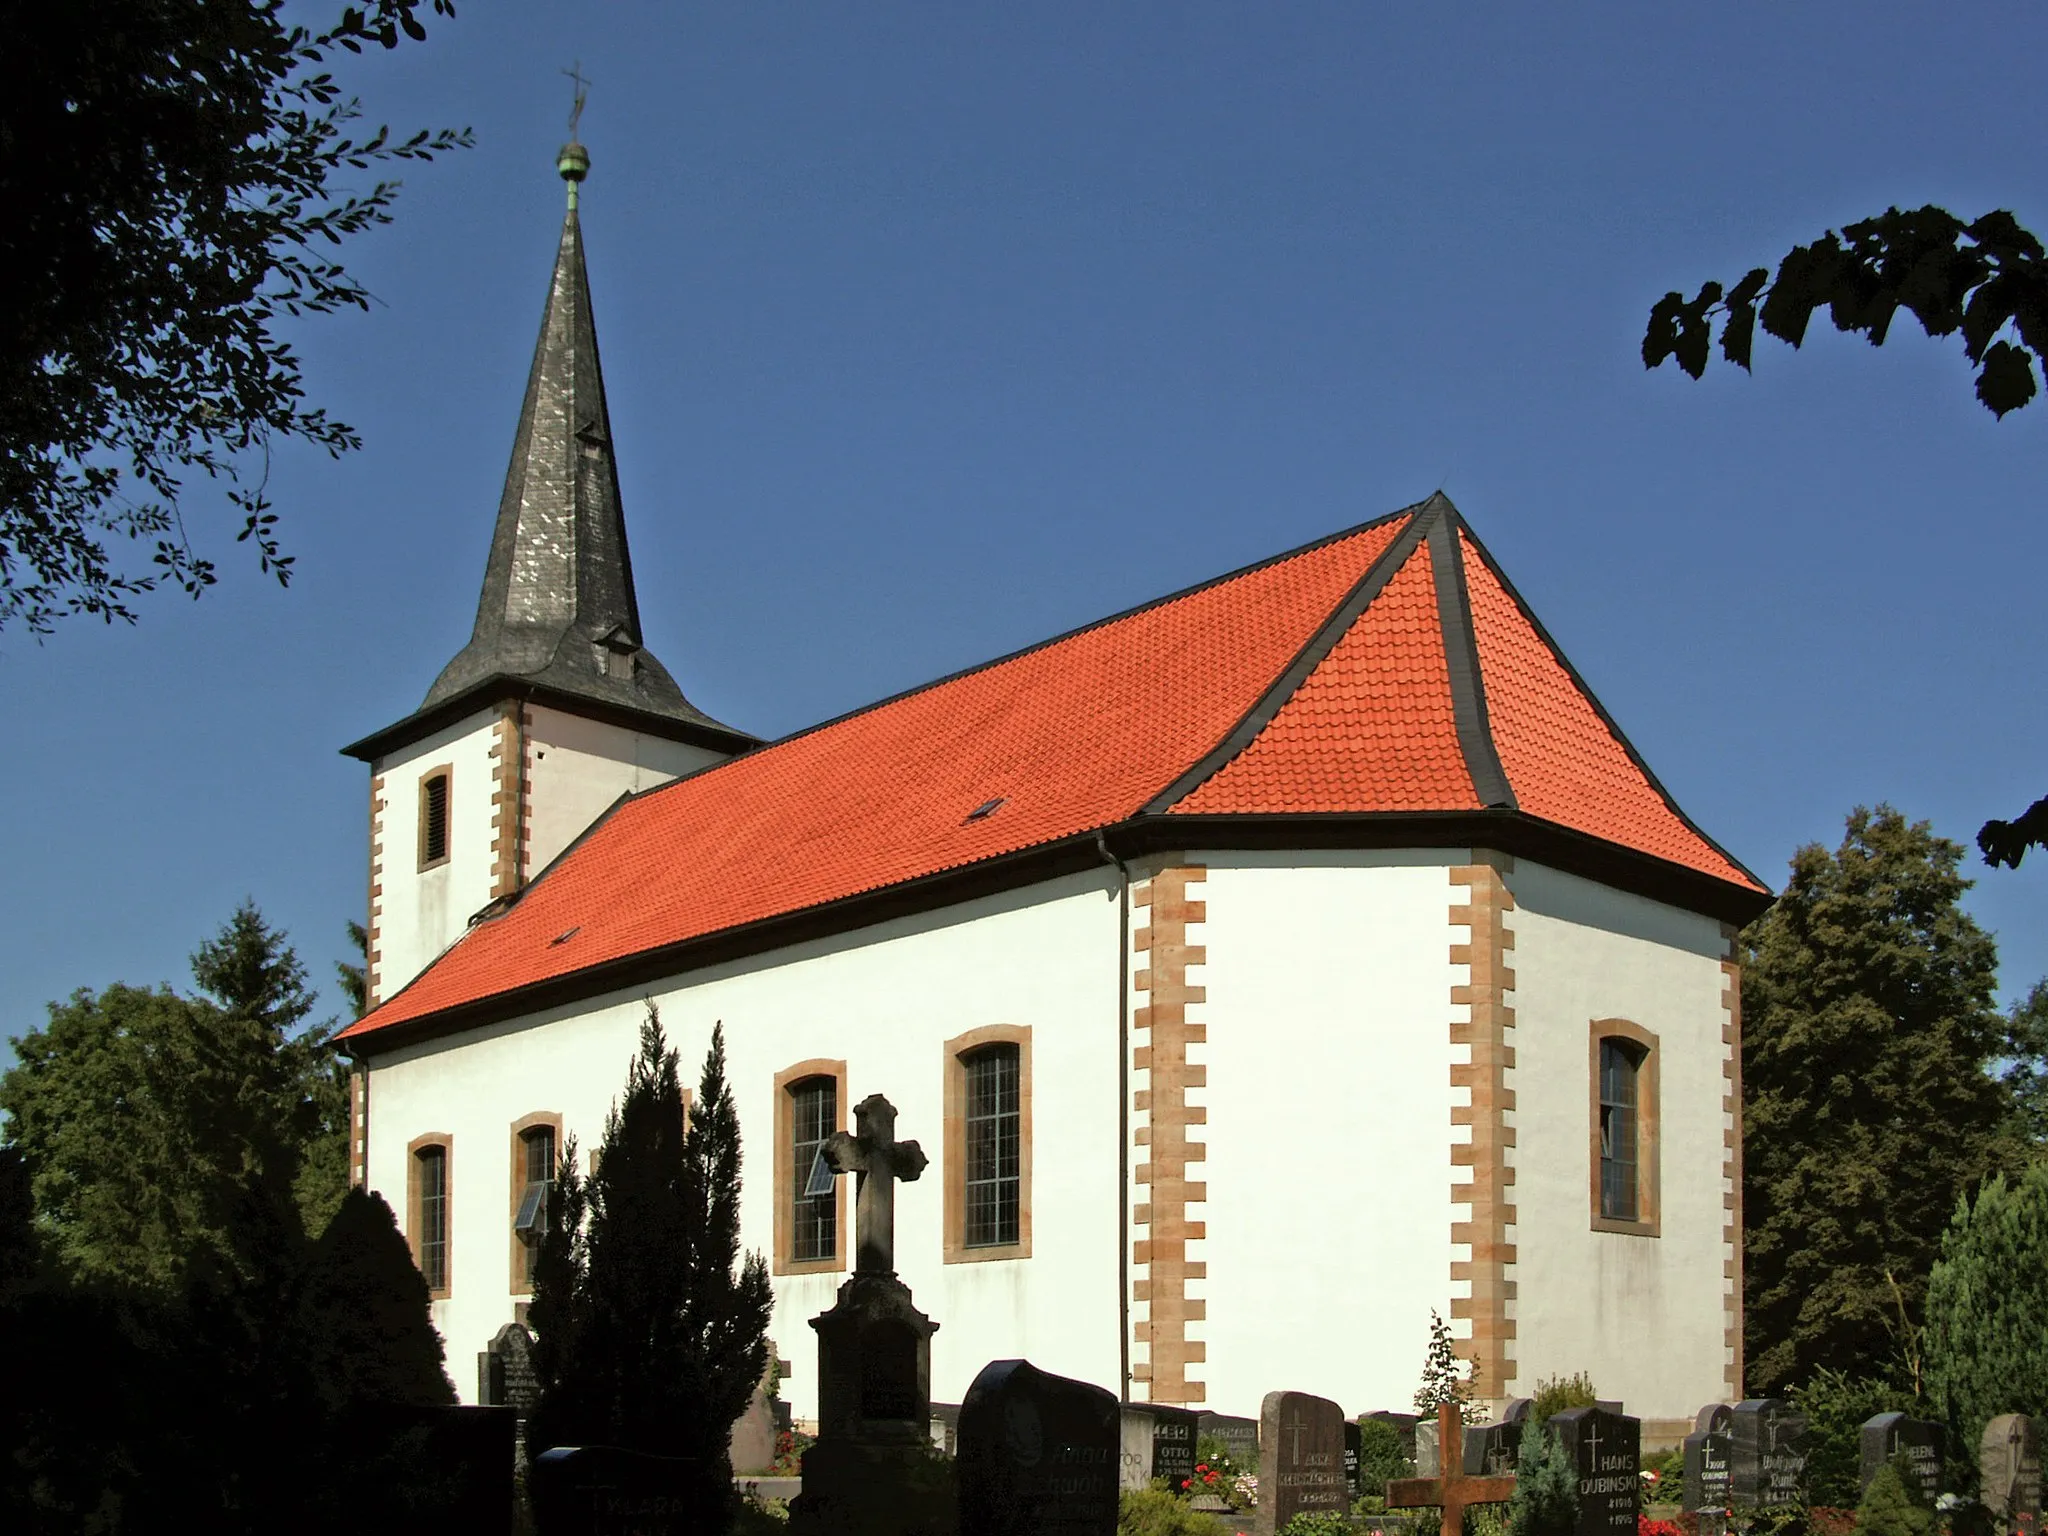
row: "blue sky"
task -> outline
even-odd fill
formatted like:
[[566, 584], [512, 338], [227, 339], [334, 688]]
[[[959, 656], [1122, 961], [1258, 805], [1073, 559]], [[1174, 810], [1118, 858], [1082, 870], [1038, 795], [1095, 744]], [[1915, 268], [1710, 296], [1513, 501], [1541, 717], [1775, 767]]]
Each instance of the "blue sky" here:
[[[408, 175], [396, 222], [348, 251], [379, 302], [369, 315], [310, 322], [298, 336], [313, 396], [364, 432], [365, 449], [339, 463], [287, 451], [270, 480], [299, 576], [287, 593], [266, 584], [201, 486], [187, 518], [226, 579], [200, 602], [158, 596], [134, 629], [73, 622], [47, 643], [0, 634], [0, 806], [12, 873], [0, 892], [0, 1034], [20, 1034], [73, 987], [186, 978], [185, 955], [249, 894], [325, 979], [365, 901], [367, 771], [335, 749], [409, 712], [467, 635], [559, 223], [568, 63], [590, 76], [585, 231], [648, 640], [701, 708], [764, 734], [777, 734], [1446, 488], [1687, 811], [1775, 885], [1798, 843], [1837, 840], [1848, 808], [1885, 799], [1958, 841], [2048, 790], [2036, 672], [2048, 635], [2036, 588], [2048, 542], [2037, 509], [2048, 407], [1997, 422], [1974, 404], [1960, 351], [1904, 328], [1881, 353], [1819, 326], [1803, 353], [1760, 343], [1757, 375], [1645, 373], [1636, 351], [1649, 305], [1892, 203], [2011, 209], [2039, 231], [2048, 15], [2016, 5], [1401, 7], [1367, 4], [694, 5], [467, 2], [422, 45], [338, 65], [375, 123], [475, 126], [479, 147]], [[2008, 992], [2048, 972], [2048, 856], [2015, 873], [1979, 870], [1969, 906], [1999, 937]]]

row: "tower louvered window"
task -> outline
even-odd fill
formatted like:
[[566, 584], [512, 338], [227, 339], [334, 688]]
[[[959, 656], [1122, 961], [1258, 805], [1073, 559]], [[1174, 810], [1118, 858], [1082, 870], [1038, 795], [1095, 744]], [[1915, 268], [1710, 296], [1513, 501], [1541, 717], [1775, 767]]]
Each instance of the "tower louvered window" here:
[[965, 1074], [965, 1245], [970, 1248], [1009, 1245], [1019, 1242], [1021, 1179], [1020, 1057], [1017, 1046], [999, 1043], [975, 1052], [962, 1062]]
[[444, 770], [427, 775], [421, 782], [420, 815], [420, 862], [423, 868], [445, 861], [449, 852], [450, 774]]

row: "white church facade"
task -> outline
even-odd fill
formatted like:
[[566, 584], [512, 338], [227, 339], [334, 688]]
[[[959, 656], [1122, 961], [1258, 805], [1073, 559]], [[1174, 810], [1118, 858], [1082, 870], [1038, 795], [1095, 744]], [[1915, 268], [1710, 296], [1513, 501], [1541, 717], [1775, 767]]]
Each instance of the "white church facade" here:
[[652, 1000], [691, 1080], [719, 1023], [746, 1145], [742, 1242], [770, 1257], [786, 1394], [800, 1418], [815, 1413], [809, 1323], [851, 1271], [851, 1189], [806, 1195], [815, 1144], [881, 1091], [932, 1162], [896, 1199], [898, 1272], [933, 1319], [932, 1396], [956, 1403], [986, 1361], [1016, 1356], [1138, 1399], [1249, 1413], [1276, 1387], [1316, 1391], [1355, 1411], [1407, 1405], [1435, 1309], [1448, 1315], [1489, 1399], [1580, 1369], [1651, 1422], [1741, 1394], [1740, 1025], [1731, 938], [1769, 893], [1679, 811], [1443, 496], [772, 743], [697, 712], [642, 644], [577, 218], [572, 198], [470, 642], [411, 716], [347, 749], [371, 767], [370, 1011], [343, 1036], [355, 1064], [354, 1174], [401, 1212], [453, 1362], [479, 1351], [528, 1296], [522, 1210], [567, 1134], [594, 1147]]

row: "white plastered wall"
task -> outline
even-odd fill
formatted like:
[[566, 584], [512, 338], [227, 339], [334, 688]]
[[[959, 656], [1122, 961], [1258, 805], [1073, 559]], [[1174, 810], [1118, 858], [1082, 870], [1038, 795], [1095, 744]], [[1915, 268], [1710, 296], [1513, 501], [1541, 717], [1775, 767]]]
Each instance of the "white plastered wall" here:
[[1449, 964], [1450, 852], [1193, 854], [1188, 862], [1206, 864], [1205, 966], [1190, 967], [1189, 981], [1206, 986], [1206, 1003], [1189, 1006], [1189, 1020], [1207, 1023], [1207, 1043], [1191, 1047], [1190, 1059], [1207, 1064], [1207, 1085], [1189, 1098], [1208, 1107], [1205, 1207], [1206, 1236], [1188, 1248], [1209, 1270], [1188, 1292], [1207, 1301], [1207, 1319], [1189, 1332], [1206, 1343], [1206, 1363], [1189, 1371], [1205, 1381], [1207, 1409], [1256, 1416], [1264, 1393], [1285, 1388], [1331, 1397], [1351, 1413], [1409, 1406], [1427, 1344], [1430, 1308], [1448, 1312], [1451, 1209], [1449, 990], [1465, 973]]
[[[1724, 1149], [1723, 942], [1717, 921], [1520, 860], [1512, 873], [1516, 1027], [1509, 1034], [1517, 1059], [1506, 1080], [1516, 1094], [1517, 1299], [1516, 1390], [1527, 1394], [1543, 1378], [1585, 1370], [1601, 1393], [1641, 1418], [1688, 1418], [1703, 1404], [1724, 1400]], [[1660, 1084], [1660, 1235], [1653, 1236], [1592, 1231], [1589, 1040], [1592, 1020], [1627, 1018], [1658, 1036]]]
[[[934, 1162], [922, 1179], [897, 1193], [897, 1264], [920, 1306], [941, 1324], [932, 1347], [933, 1399], [956, 1402], [989, 1359], [1024, 1354], [1044, 1368], [1115, 1388], [1119, 1377], [1117, 1010], [1119, 919], [1116, 882], [1109, 871], [1054, 882], [720, 967], [652, 988], [687, 1083], [694, 1086], [715, 1022], [722, 1020], [744, 1143], [743, 1247], [771, 1252], [775, 1073], [813, 1056], [847, 1060], [848, 1109], [878, 1090], [899, 1108], [898, 1135], [920, 1140]], [[644, 1004], [637, 995], [609, 998], [380, 1055], [370, 1073], [370, 1181], [405, 1219], [406, 1145], [425, 1132], [452, 1134], [451, 1296], [433, 1304], [454, 1379], [466, 1402], [476, 1394], [475, 1354], [512, 1315], [509, 1236], [510, 1124], [529, 1112], [557, 1111], [585, 1149], [595, 1146], [636, 1044]], [[1034, 1255], [1027, 1261], [942, 1263], [942, 1042], [983, 1024], [1032, 1027]], [[777, 1278], [772, 1337], [796, 1371], [783, 1388], [799, 1418], [816, 1413], [816, 1347], [809, 1319], [830, 1306], [843, 1273]]]
[[[498, 712], [488, 709], [468, 716], [374, 763], [373, 774], [382, 776], [381, 806], [370, 831], [376, 864], [372, 891], [373, 926], [377, 952], [375, 1000], [389, 999], [466, 931], [468, 919], [490, 900], [493, 869], [493, 728]], [[419, 868], [421, 780], [443, 766], [449, 771], [449, 858], [432, 869]]]
[[643, 791], [724, 759], [726, 754], [531, 704], [526, 708], [527, 814], [526, 871], [529, 878], [542, 870], [624, 794]]

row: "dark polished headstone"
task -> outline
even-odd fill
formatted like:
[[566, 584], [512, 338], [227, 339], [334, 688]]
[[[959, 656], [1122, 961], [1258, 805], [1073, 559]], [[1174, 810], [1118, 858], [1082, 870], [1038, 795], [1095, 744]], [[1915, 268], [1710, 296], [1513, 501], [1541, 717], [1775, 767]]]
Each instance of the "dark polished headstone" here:
[[1117, 1399], [1105, 1389], [1042, 1371], [1023, 1360], [994, 1361], [978, 1374], [961, 1407], [957, 1468], [959, 1530], [989, 1536], [1113, 1536], [1118, 1519], [1121, 1418]]
[[1696, 1418], [1696, 1428], [1683, 1442], [1684, 1471], [1681, 1505], [1684, 1512], [1723, 1511], [1729, 1508], [1731, 1479], [1730, 1409], [1724, 1403], [1704, 1406]]
[[1558, 1435], [1578, 1477], [1578, 1536], [1636, 1536], [1641, 1509], [1640, 1453], [1640, 1419], [1595, 1407], [1568, 1409], [1552, 1415], [1546, 1422]]
[[1733, 1508], [1764, 1508], [1803, 1503], [1805, 1495], [1805, 1471], [1808, 1452], [1808, 1420], [1784, 1400], [1747, 1398], [1730, 1410], [1730, 1499]]
[[530, 1469], [529, 1488], [541, 1536], [711, 1536], [712, 1513], [703, 1508], [701, 1474], [696, 1464], [688, 1459], [654, 1456], [610, 1446], [558, 1447], [542, 1453]]
[[1896, 1457], [1902, 1457], [1911, 1474], [1909, 1490], [1930, 1506], [1943, 1491], [1945, 1433], [1942, 1425], [1894, 1411], [1873, 1416], [1859, 1430], [1860, 1485], [1865, 1491], [1881, 1469]]
[[1345, 1416], [1339, 1404], [1306, 1392], [1270, 1392], [1263, 1400], [1260, 1428], [1259, 1491], [1255, 1529], [1259, 1536], [1274, 1536], [1297, 1514], [1347, 1513], [1351, 1504], [1345, 1489], [1343, 1460]]
[[2035, 1421], [2025, 1414], [2007, 1414], [1993, 1417], [1986, 1425], [1980, 1444], [1980, 1500], [2003, 1529], [2018, 1529], [2030, 1535], [2041, 1530], [2043, 1472]]
[[1492, 1476], [1513, 1475], [1516, 1469], [1526, 1413], [1521, 1418], [1466, 1428], [1464, 1437], [1462, 1470], [1469, 1476]]
[[1362, 1438], [1358, 1422], [1347, 1420], [1344, 1426], [1344, 1472], [1348, 1497], [1354, 1501], [1361, 1495]]

